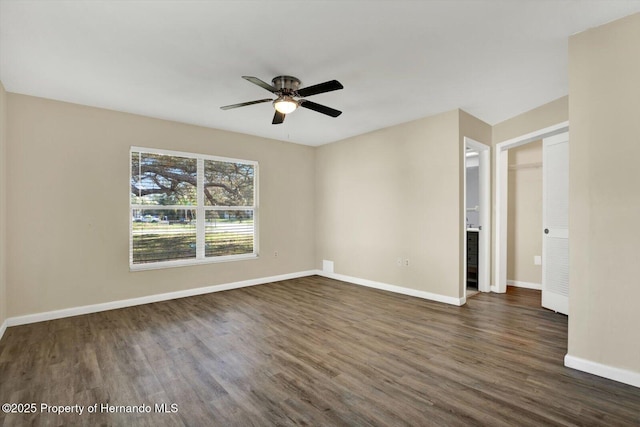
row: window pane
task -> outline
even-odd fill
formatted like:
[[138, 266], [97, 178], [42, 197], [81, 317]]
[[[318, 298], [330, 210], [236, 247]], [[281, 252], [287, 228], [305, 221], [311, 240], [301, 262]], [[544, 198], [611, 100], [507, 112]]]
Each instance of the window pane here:
[[205, 225], [205, 255], [208, 257], [244, 254], [252, 254], [254, 249], [253, 247], [254, 239], [254, 219], [252, 210], [242, 210], [238, 211], [228, 210], [220, 210], [218, 211], [207, 211], [205, 215], [206, 220]]
[[132, 209], [133, 264], [185, 259], [191, 259], [196, 257], [196, 226], [195, 209], [166, 210], [158, 209]]
[[254, 166], [249, 164], [237, 163], [209, 160], [205, 160], [204, 164], [205, 168], [204, 173], [205, 177], [204, 192], [206, 206], [254, 206]]
[[197, 160], [193, 158], [156, 154], [131, 152], [131, 203], [147, 205], [197, 205], [196, 191], [197, 187]]

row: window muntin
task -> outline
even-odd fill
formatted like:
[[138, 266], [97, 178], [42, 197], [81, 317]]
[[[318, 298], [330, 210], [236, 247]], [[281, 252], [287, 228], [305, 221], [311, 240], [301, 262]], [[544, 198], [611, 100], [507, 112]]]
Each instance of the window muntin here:
[[130, 268], [135, 269], [157, 268], [174, 265], [185, 265], [206, 262], [241, 259], [257, 256], [257, 162], [187, 153], [132, 147], [130, 159], [131, 169], [130, 224]]

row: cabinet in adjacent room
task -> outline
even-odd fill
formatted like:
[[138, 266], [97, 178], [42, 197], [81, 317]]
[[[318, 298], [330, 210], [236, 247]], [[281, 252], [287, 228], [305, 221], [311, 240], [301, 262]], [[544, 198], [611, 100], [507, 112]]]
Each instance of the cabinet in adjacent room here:
[[479, 232], [475, 231], [467, 230], [467, 288], [478, 289], [478, 252]]

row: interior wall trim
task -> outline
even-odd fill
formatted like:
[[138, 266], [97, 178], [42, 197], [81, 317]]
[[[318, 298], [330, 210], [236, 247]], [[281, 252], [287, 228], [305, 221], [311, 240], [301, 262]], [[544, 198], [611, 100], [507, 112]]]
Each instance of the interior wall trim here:
[[8, 320], [5, 320], [0, 326], [0, 340], [1, 340], [8, 326]]
[[510, 286], [518, 287], [537, 290], [542, 290], [542, 286], [540, 283], [536, 283], [519, 281], [507, 280], [507, 285]]
[[640, 388], [640, 373], [610, 366], [566, 354], [564, 360], [564, 365], [567, 367], [588, 373]]
[[[170, 300], [228, 290], [252, 286], [285, 280], [309, 276], [316, 274], [315, 270], [304, 271], [248, 280], [196, 288], [141, 297], [83, 306], [13, 317], [9, 317], [3, 324], [3, 328], [63, 318], [92, 313]], [[4, 329], [0, 328], [0, 332], [4, 332]]]
[[315, 273], [320, 276], [338, 280], [354, 284], [406, 295], [457, 306], [463, 306], [466, 302], [466, 297], [458, 298], [413, 289], [385, 283], [334, 273], [319, 270]]

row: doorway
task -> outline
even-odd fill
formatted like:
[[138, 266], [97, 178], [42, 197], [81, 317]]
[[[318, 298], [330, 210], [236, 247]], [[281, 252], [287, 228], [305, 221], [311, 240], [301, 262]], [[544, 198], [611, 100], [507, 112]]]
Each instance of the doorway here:
[[490, 292], [490, 242], [491, 230], [490, 175], [491, 171], [490, 164], [490, 146], [481, 143], [465, 136], [464, 141], [465, 149], [464, 154], [464, 192], [463, 196], [464, 212], [462, 227], [464, 235], [464, 250], [463, 275], [465, 283], [464, 290], [464, 298], [467, 298], [467, 291]]
[[553, 126], [546, 128], [497, 144], [495, 151], [495, 175], [496, 195], [495, 206], [496, 230], [495, 237], [494, 284], [491, 288], [491, 291], [501, 293], [506, 292], [507, 286], [507, 250], [508, 184], [508, 149], [518, 147], [537, 140], [568, 132], [569, 126], [569, 122], [564, 122]]

